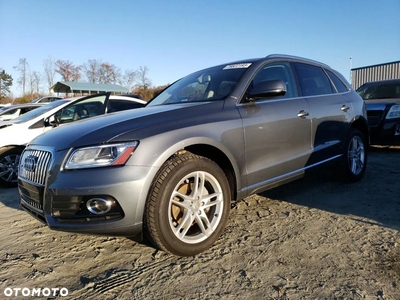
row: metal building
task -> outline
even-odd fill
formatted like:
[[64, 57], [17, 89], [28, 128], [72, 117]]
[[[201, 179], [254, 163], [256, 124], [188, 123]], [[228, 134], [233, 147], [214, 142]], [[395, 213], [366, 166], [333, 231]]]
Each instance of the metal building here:
[[356, 89], [366, 82], [390, 79], [400, 78], [400, 61], [391, 62], [387, 63], [368, 66], [364, 67], [356, 68], [351, 69], [351, 76], [352, 88]]

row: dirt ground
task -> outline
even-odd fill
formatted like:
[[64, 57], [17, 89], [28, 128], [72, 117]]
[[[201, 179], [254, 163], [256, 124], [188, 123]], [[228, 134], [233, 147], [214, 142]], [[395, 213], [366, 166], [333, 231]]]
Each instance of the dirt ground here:
[[347, 185], [332, 179], [332, 175], [326, 172], [311, 174], [300, 180], [255, 196], [249, 197], [233, 205], [227, 228], [216, 244], [209, 250], [195, 257], [185, 258], [175, 257], [156, 250], [147, 243], [141, 243], [125, 238], [90, 236], [52, 231], [19, 209], [17, 189], [0, 189], [0, 299], [28, 299], [20, 293], [15, 297], [15, 288], [25, 289], [25, 294], [34, 288], [63, 289], [65, 297], [60, 295], [40, 298], [83, 299], [400, 299], [400, 147], [371, 149], [367, 171], [364, 179], [358, 183]]

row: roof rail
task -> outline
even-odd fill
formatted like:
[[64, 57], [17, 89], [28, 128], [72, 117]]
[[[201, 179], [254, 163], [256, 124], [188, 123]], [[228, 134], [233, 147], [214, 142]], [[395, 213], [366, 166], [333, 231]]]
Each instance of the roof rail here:
[[318, 62], [320, 61], [312, 60], [310, 59], [297, 56], [281, 54], [269, 54], [271, 55], [267, 55], [266, 58], [286, 58], [297, 59], [305, 61], [312, 63], [314, 63], [325, 66], [325, 67], [330, 68], [330, 66], [324, 63]]

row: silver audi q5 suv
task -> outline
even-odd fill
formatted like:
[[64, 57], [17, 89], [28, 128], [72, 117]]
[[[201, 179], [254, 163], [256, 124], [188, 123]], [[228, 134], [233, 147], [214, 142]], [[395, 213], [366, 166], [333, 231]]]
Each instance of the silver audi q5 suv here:
[[182, 78], [169, 86], [143, 108], [96, 117], [49, 131], [31, 141], [23, 153], [20, 161], [18, 181], [21, 207], [52, 229], [82, 233], [133, 236], [143, 232], [156, 247], [178, 256], [193, 256], [209, 248], [219, 238], [227, 222], [232, 202], [302, 177], [307, 169], [329, 162], [340, 172], [340, 177], [350, 182], [361, 180], [366, 169], [369, 134], [364, 102], [340, 74], [325, 64], [307, 59], [284, 55], [270, 55], [266, 57], [227, 63], [199, 71]]

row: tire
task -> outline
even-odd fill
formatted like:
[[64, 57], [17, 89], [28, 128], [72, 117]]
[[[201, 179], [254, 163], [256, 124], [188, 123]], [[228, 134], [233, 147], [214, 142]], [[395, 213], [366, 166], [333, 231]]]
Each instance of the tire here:
[[21, 154], [23, 150], [17, 147], [5, 147], [0, 150], [0, 185], [8, 188], [12, 187], [16, 187], [18, 183], [18, 167], [20, 159]]
[[362, 179], [364, 175], [366, 169], [367, 161], [367, 149], [368, 145], [364, 136], [360, 131], [354, 128], [350, 128], [349, 132], [348, 132], [344, 147], [344, 151], [340, 169], [340, 175], [343, 180], [347, 182], [356, 182]]
[[[222, 233], [228, 220], [230, 210], [231, 194], [227, 178], [219, 166], [209, 159], [189, 153], [185, 153], [171, 159], [165, 163], [156, 176], [150, 189], [144, 213], [144, 232], [148, 239], [158, 248], [171, 254], [179, 256], [193, 256], [202, 252], [212, 246]], [[193, 188], [196, 181], [199, 189]]]

